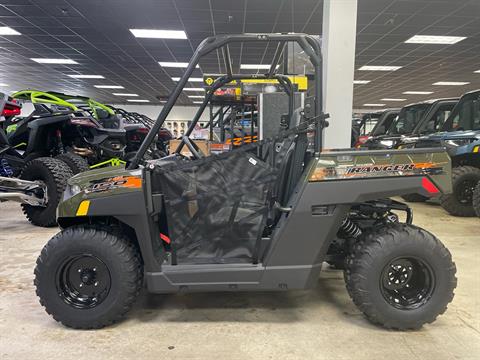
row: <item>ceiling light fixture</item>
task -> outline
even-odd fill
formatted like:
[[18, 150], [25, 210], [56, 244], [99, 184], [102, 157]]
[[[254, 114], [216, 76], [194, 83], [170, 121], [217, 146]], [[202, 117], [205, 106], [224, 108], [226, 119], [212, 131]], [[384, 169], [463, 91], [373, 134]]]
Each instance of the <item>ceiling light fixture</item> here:
[[[187, 62], [164, 62], [158, 61], [159, 65], [163, 67], [183, 68], [187, 68], [189, 63]], [[196, 68], [199, 68], [199, 65], [197, 65]]]
[[8, 87], [9, 85], [5, 83], [0, 83], [0, 87]]
[[461, 86], [470, 84], [470, 82], [464, 82], [446, 81], [442, 81], [434, 83], [431, 85], [435, 85], [452, 86]]
[[187, 39], [185, 31], [169, 30], [144, 29], [129, 29], [134, 36], [138, 38], [147, 38], [168, 39]]
[[127, 102], [135, 102], [144, 103], [148, 103], [151, 101], [144, 99], [127, 99]]
[[353, 84], [367, 84], [371, 82], [370, 80], [355, 80], [354, 79]]
[[112, 93], [113, 95], [118, 96], [122, 96], [129, 97], [127, 96], [135, 97], [140, 95], [133, 93]]
[[22, 35], [19, 32], [9, 27], [5, 26], [1, 27], [0, 28], [0, 35]]
[[480, 73], [480, 70], [476, 70], [476, 71], [473, 72], [475, 73]]
[[429, 91], [407, 91], [403, 92], [403, 94], [414, 95], [426, 95], [433, 94], [433, 92]]
[[104, 89], [124, 89], [124, 87], [123, 86], [115, 85], [94, 85], [94, 87]]
[[203, 101], [193, 101], [194, 104], [203, 104]]
[[188, 95], [189, 98], [204, 98], [204, 96], [202, 95]]
[[38, 63], [47, 64], [77, 64], [79, 63], [74, 60], [70, 59], [56, 58], [32, 58], [30, 59]]
[[[203, 78], [197, 77], [192, 77], [187, 80], [190, 82], [203, 82]], [[172, 77], [172, 80], [175, 81], [179, 81], [180, 79], [180, 77]]]
[[[253, 70], [262, 69], [266, 69], [266, 70], [270, 69], [271, 65], [269, 64], [241, 64], [240, 67], [240, 69], [248, 69]], [[278, 68], [279, 65], [275, 66]]]
[[426, 35], [415, 35], [405, 41], [405, 43], [426, 44], [454, 44], [463, 40], [467, 38], [466, 37], [458, 36], [446, 36]]
[[384, 104], [368, 103], [364, 104], [363, 105], [363, 106], [376, 107], [381, 107], [386, 105]]
[[184, 88], [183, 91], [205, 91], [205, 89], [200, 87], [194, 87], [190, 88]]
[[393, 101], [391, 102], [395, 101], [402, 102], [400, 101], [405, 101], [408, 99], [396, 98], [383, 98], [380, 100], [385, 101]]
[[361, 67], [357, 70], [364, 71], [395, 71], [403, 67], [401, 66], [380, 66], [370, 65], [366, 65]]
[[67, 75], [72, 78], [83, 79], [104, 79], [104, 76], [100, 75], [91, 75], [73, 74]]

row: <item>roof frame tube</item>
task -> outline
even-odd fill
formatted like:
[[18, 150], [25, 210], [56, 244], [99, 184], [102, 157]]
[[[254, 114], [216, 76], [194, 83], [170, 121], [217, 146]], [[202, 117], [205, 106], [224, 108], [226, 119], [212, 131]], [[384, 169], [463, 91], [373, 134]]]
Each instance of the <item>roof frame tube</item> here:
[[[297, 33], [289, 34], [247, 34], [226, 34], [210, 37], [204, 40], [196, 49], [183, 75], [177, 83], [175, 87], [153, 126], [148, 133], [136, 154], [128, 166], [129, 169], [136, 168], [139, 164], [144, 155], [154, 140], [156, 136], [183, 90], [189, 78], [192, 74], [199, 62], [200, 58], [230, 43], [245, 42], [273, 42], [277, 41], [290, 42], [297, 42], [309, 57], [315, 69], [315, 103], [314, 116], [320, 115], [322, 108], [322, 65], [320, 45], [316, 39], [310, 35]], [[315, 140], [315, 152], [320, 153], [323, 124], [318, 125]], [[213, 93], [209, 93], [200, 107], [202, 114], [206, 105], [205, 101], [210, 99]]]

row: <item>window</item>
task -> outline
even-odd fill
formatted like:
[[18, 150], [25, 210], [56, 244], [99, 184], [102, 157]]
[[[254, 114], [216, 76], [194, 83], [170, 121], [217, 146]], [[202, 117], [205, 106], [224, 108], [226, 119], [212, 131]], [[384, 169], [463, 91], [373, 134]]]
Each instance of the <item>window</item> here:
[[422, 132], [429, 133], [436, 132], [441, 130], [445, 122], [448, 118], [454, 105], [455, 104], [444, 104], [439, 106], [439, 107], [428, 121], [424, 127]]
[[463, 96], [462, 98], [454, 109], [449, 119], [445, 123], [442, 130], [447, 131], [476, 130], [480, 130], [480, 93], [479, 92], [470, 94]]
[[401, 110], [398, 116], [387, 131], [387, 134], [391, 135], [410, 134], [416, 126], [420, 121], [428, 108], [429, 108], [430, 104], [419, 104], [405, 107]]

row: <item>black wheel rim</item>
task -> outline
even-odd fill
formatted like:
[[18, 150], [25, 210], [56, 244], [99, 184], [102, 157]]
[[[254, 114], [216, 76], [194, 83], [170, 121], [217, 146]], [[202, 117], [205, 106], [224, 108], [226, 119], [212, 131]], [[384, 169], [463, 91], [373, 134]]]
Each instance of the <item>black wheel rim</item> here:
[[71, 257], [64, 261], [57, 276], [56, 284], [59, 296], [63, 299], [64, 302], [73, 307], [81, 309], [87, 309], [92, 308], [102, 303], [109, 293], [111, 285], [111, 279], [109, 270], [105, 263], [97, 257], [90, 254], [82, 254]]
[[434, 277], [431, 269], [426, 262], [420, 259], [412, 257], [399, 257], [389, 262], [383, 269], [380, 286], [383, 297], [391, 306], [401, 310], [411, 310], [421, 307], [429, 301], [432, 295], [434, 288]]
[[468, 179], [470, 180], [464, 180], [459, 184], [456, 186], [455, 193], [456, 196], [458, 201], [462, 204], [472, 204], [473, 199], [473, 195], [474, 189], [477, 183], [477, 181], [472, 179], [472, 180]]

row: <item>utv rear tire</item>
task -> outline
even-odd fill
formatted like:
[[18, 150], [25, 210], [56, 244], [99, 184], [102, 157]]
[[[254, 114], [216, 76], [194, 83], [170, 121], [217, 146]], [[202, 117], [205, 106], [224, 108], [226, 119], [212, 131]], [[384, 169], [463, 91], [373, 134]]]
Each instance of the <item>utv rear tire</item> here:
[[452, 301], [457, 281], [455, 276], [456, 268], [449, 252], [435, 236], [424, 230], [411, 225], [401, 224], [394, 224], [386, 227], [376, 232], [367, 235], [365, 239], [354, 247], [353, 253], [348, 257], [345, 274], [347, 289], [353, 301], [371, 322], [390, 329], [404, 330], [420, 328], [424, 324], [433, 322], [437, 316], [444, 313], [448, 304]]
[[420, 194], [412, 193], [413, 194], [408, 194], [401, 196], [405, 201], [414, 203], [419, 202], [426, 202], [429, 198]]
[[479, 181], [473, 193], [473, 207], [477, 216], [480, 217], [480, 183]]
[[44, 247], [37, 261], [34, 284], [41, 304], [50, 315], [57, 321], [68, 327], [79, 329], [98, 329], [112, 324], [120, 320], [130, 309], [137, 297], [142, 286], [143, 272], [139, 254], [132, 242], [128, 239], [119, 234], [114, 234], [99, 227], [91, 226], [75, 226], [64, 230], [53, 237]]
[[480, 180], [480, 169], [472, 166], [460, 166], [452, 169], [452, 179], [453, 191], [451, 194], [443, 195], [441, 198], [441, 206], [449, 213], [454, 216], [471, 217], [476, 215], [472, 204], [472, 197], [473, 189]]
[[22, 209], [28, 220], [35, 225], [45, 227], [56, 226], [56, 208], [60, 201], [68, 179], [73, 175], [69, 167], [62, 161], [57, 159], [45, 157], [40, 157], [28, 162], [25, 166], [20, 176], [21, 179], [33, 181], [41, 181], [46, 185], [47, 191], [47, 202], [46, 206], [34, 206], [26, 204], [22, 204]]
[[83, 172], [90, 170], [89, 164], [88, 164], [87, 160], [80, 156], [76, 154], [72, 153], [65, 153], [57, 156], [56, 155], [56, 159], [58, 159], [66, 163], [71, 170], [74, 175]]

